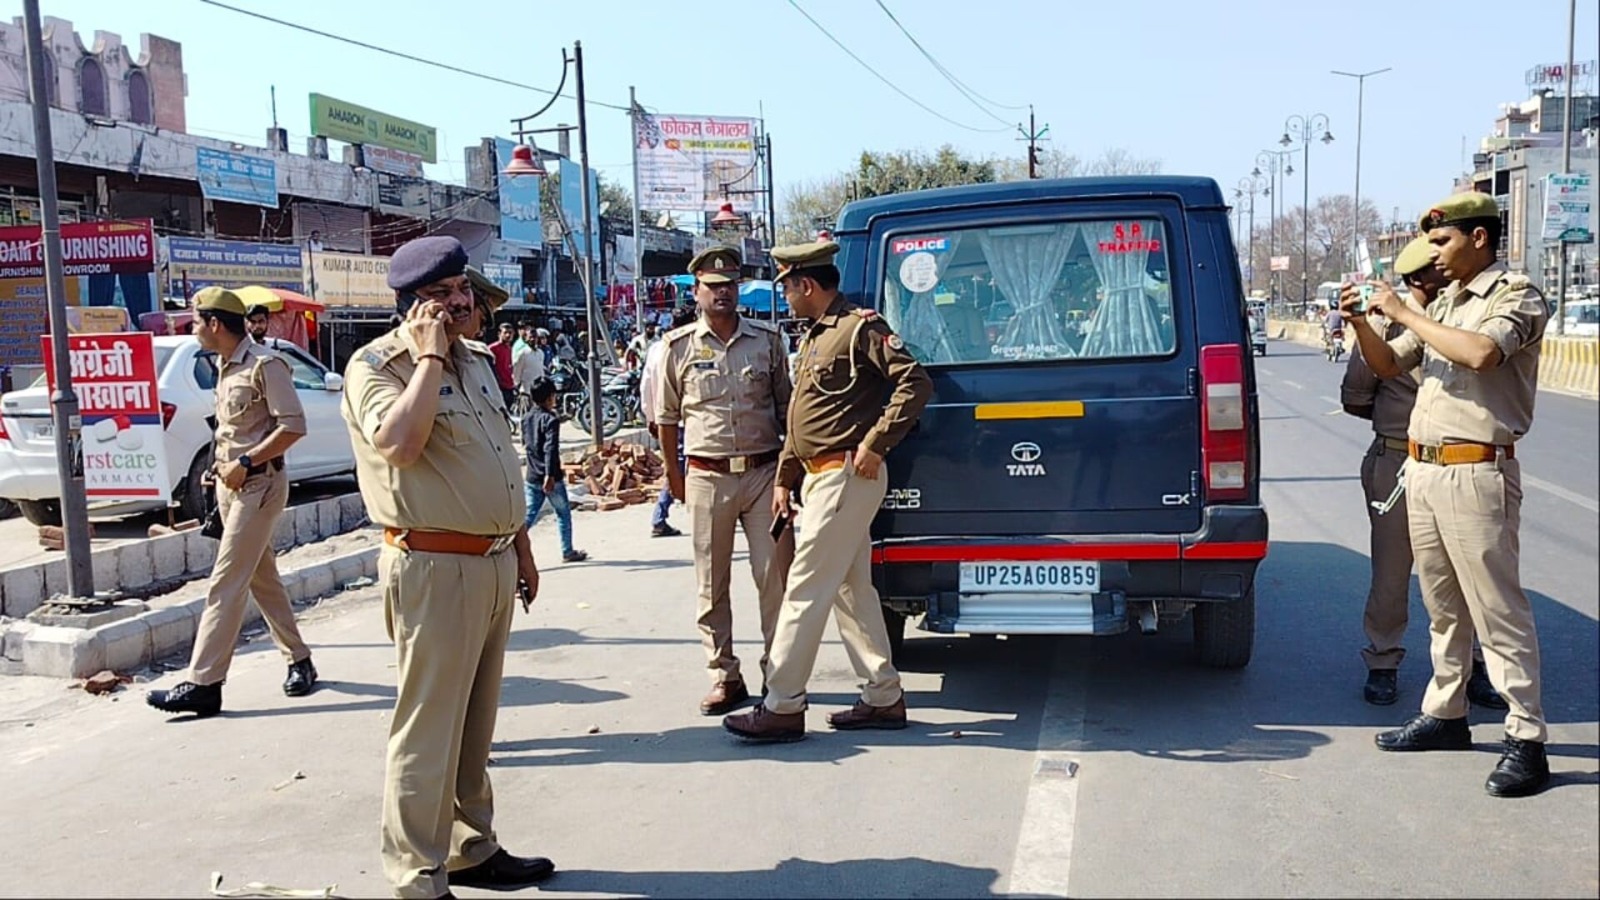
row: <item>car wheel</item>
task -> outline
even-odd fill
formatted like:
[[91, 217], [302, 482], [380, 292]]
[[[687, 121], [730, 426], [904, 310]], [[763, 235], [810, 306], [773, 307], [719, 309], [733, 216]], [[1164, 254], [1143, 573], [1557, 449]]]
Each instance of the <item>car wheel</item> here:
[[178, 513], [180, 520], [203, 521], [213, 501], [213, 490], [204, 484], [204, 477], [209, 470], [211, 460], [209, 449], [197, 455], [183, 481]]
[[1202, 665], [1213, 668], [1237, 669], [1245, 667], [1251, 659], [1255, 629], [1255, 608], [1254, 587], [1253, 583], [1239, 600], [1196, 603], [1193, 612], [1193, 643], [1196, 660]]
[[60, 503], [58, 499], [46, 500], [17, 500], [16, 505], [26, 520], [36, 526], [59, 526], [63, 523]]

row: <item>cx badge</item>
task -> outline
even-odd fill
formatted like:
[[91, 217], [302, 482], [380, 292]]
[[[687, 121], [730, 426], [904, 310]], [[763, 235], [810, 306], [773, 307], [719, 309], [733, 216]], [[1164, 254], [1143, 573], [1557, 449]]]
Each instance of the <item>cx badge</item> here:
[[1010, 453], [1014, 462], [1006, 465], [1009, 477], [1035, 477], [1047, 475], [1045, 467], [1040, 461], [1043, 452], [1037, 443], [1031, 442], [1018, 442], [1011, 447]]

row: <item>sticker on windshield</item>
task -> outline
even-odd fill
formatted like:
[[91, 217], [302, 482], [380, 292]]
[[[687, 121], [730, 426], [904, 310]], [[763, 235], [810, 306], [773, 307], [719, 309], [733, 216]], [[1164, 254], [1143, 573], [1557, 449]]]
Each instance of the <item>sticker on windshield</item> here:
[[914, 293], [923, 293], [933, 290], [938, 283], [937, 268], [937, 258], [931, 253], [924, 250], [910, 254], [902, 261], [899, 272], [899, 279], [906, 289]]
[[922, 251], [935, 252], [943, 252], [949, 249], [949, 238], [944, 236], [901, 239], [894, 240], [891, 247], [893, 255], [900, 255]]

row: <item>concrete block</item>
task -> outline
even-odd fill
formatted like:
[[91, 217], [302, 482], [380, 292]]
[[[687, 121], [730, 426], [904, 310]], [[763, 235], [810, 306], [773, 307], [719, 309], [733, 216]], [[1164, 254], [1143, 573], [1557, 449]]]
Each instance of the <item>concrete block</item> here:
[[6, 660], [13, 662], [21, 662], [23, 658], [23, 646], [28, 635], [38, 626], [27, 622], [17, 622], [11, 624], [0, 638], [0, 645], [3, 645], [3, 655]]
[[337, 499], [340, 513], [340, 534], [355, 530], [367, 524], [368, 520], [367, 512], [360, 494], [356, 493], [341, 496]]
[[157, 659], [174, 653], [193, 644], [198, 620], [187, 606], [169, 606], [155, 610], [140, 618], [149, 626], [150, 634], [152, 659]]
[[[65, 594], [68, 589], [68, 579], [66, 561], [64, 557], [51, 560], [43, 564], [44, 577], [45, 581], [41, 602], [59, 594]], [[7, 611], [11, 615], [17, 614]]]
[[141, 618], [133, 618], [97, 628], [92, 631], [104, 647], [105, 667], [119, 673], [125, 673], [147, 665], [151, 660], [151, 631], [147, 622]]
[[97, 585], [97, 590], [110, 590], [114, 588], [130, 590], [148, 586], [154, 579], [154, 569], [151, 548], [148, 541], [133, 541], [114, 548], [117, 559], [117, 580], [114, 585]]
[[209, 575], [214, 564], [219, 541], [201, 535], [198, 530], [184, 532], [186, 569], [188, 574], [198, 576]]
[[305, 600], [315, 599], [331, 592], [335, 586], [335, 582], [331, 566], [325, 562], [301, 568], [300, 572], [302, 583], [303, 596]]
[[296, 546], [296, 524], [295, 517], [291, 511], [287, 511], [276, 521], [272, 544], [276, 553], [283, 553]]
[[92, 552], [91, 556], [94, 585], [97, 592], [114, 590], [118, 588], [120, 550], [120, 546], [100, 549]]
[[314, 543], [320, 539], [317, 529], [318, 525], [318, 518], [315, 504], [304, 504], [285, 511], [284, 517], [292, 516], [294, 520], [294, 533], [296, 546]]
[[46, 581], [44, 565], [30, 565], [0, 573], [0, 596], [5, 599], [0, 611], [6, 615], [21, 618], [40, 606], [45, 598]]
[[153, 538], [148, 542], [152, 561], [153, 576], [155, 580], [167, 580], [181, 578], [187, 570], [186, 547], [187, 534], [180, 533]]
[[291, 603], [301, 603], [307, 599], [304, 594], [304, 580], [299, 570], [281, 573], [280, 574], [285, 590], [290, 599]]
[[363, 563], [358, 554], [349, 554], [329, 560], [329, 565], [336, 588], [341, 588], [349, 582], [357, 580], [365, 575], [365, 569]]
[[27, 674], [63, 678], [82, 678], [106, 668], [104, 645], [93, 638], [90, 632], [78, 629], [55, 626], [38, 626], [24, 640], [22, 656], [23, 669]]
[[330, 498], [315, 503], [318, 521], [317, 529], [320, 538], [327, 538], [341, 533], [341, 521], [340, 504], [338, 498]]

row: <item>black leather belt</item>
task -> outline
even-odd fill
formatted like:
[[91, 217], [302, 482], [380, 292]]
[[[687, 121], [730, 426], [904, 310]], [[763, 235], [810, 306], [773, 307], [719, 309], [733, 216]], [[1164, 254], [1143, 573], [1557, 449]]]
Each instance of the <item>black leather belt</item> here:
[[263, 474], [270, 470], [276, 472], [282, 470], [284, 466], [282, 458], [278, 457], [263, 463], [257, 464], [246, 468], [247, 476], [255, 476]]

